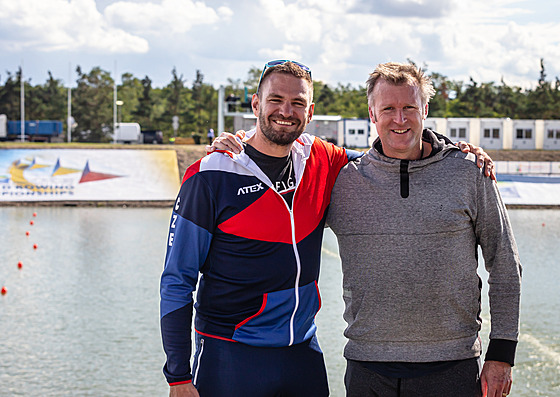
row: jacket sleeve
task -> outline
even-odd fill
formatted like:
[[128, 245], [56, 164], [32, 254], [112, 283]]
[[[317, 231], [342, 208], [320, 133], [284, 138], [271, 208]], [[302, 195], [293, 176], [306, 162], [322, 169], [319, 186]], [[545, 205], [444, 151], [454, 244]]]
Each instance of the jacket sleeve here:
[[192, 171], [189, 177], [185, 177], [173, 209], [167, 242], [167, 249], [164, 269], [161, 277], [160, 292], [160, 322], [163, 346], [167, 359], [163, 372], [170, 385], [190, 382], [192, 378], [190, 365], [191, 351], [191, 330], [193, 306], [193, 296], [198, 280], [198, 274], [206, 259], [211, 241], [215, 214], [215, 203], [209, 187], [204, 178], [198, 173]]
[[506, 208], [500, 196], [496, 182], [483, 176], [482, 171], [479, 172], [477, 195], [477, 215], [475, 228], [478, 241], [481, 247], [484, 258], [486, 270], [488, 271], [489, 297], [491, 324], [490, 340], [485, 359], [506, 362], [513, 366], [519, 330], [520, 293], [522, 268], [516, 244]]

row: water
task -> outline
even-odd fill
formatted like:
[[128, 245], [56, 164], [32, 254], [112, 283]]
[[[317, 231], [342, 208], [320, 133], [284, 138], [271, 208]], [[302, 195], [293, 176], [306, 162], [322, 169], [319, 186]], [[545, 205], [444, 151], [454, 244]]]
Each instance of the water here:
[[[8, 293], [0, 299], [0, 396], [164, 396], [168, 390], [160, 371], [164, 361], [159, 332], [159, 282], [169, 211], [158, 209], [113, 209], [39, 208], [35, 219], [30, 208], [0, 208], [0, 222], [3, 234], [0, 250], [0, 282], [8, 288]], [[23, 261], [23, 269], [17, 270], [17, 261]], [[36, 251], [31, 247], [35, 242], [39, 246]], [[33, 218], [35, 225], [28, 225]]]
[[[38, 207], [0, 207], [0, 223], [3, 235], [0, 244], [0, 286], [5, 285], [9, 292], [0, 298], [0, 396], [166, 396], [169, 389], [160, 370], [165, 358], [161, 346], [159, 328], [159, 278], [162, 268], [170, 209]], [[524, 267], [521, 335], [514, 374], [514, 386], [511, 396], [560, 396], [560, 317], [558, 313], [560, 268], [556, 253], [560, 239], [560, 210], [511, 210], [510, 214]], [[328, 229], [325, 234], [320, 285], [324, 305], [317, 317], [319, 339], [326, 356], [332, 396], [344, 396], [343, 377], [345, 365], [342, 352], [345, 341], [343, 335], [340, 260], [335, 236]], [[481, 333], [487, 341], [489, 313], [486, 299], [483, 314], [486, 324]], [[19, 260], [24, 264], [21, 270], [16, 267]], [[480, 274], [485, 279], [485, 272], [481, 267]]]

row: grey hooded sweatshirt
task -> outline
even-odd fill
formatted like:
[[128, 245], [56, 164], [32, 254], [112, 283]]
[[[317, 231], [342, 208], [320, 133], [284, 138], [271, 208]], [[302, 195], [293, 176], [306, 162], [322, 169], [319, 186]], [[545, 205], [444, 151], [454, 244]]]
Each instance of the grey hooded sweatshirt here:
[[489, 296], [491, 320], [490, 345], [485, 359], [513, 363], [518, 338], [521, 266], [515, 241], [506, 210], [494, 181], [485, 176], [476, 164], [474, 155], [466, 154], [439, 138], [431, 130], [424, 130], [423, 140], [432, 143], [433, 150], [428, 158], [412, 161], [389, 158], [383, 155], [379, 139], [365, 155], [342, 169], [333, 190], [327, 223], [337, 235], [343, 271], [344, 318], [348, 325], [344, 333], [348, 340], [344, 353], [347, 359], [362, 361], [399, 362], [430, 362], [466, 359], [480, 356], [482, 348], [478, 333], [481, 326], [481, 280], [477, 274], [479, 246], [482, 250], [486, 269], [489, 273]]

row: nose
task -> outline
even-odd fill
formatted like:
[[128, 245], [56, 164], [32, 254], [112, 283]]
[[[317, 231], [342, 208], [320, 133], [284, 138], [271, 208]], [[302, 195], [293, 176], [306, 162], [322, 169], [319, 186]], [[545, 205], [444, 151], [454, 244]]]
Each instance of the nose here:
[[279, 113], [284, 117], [291, 117], [293, 114], [293, 106], [287, 101], [282, 103], [279, 109]]
[[396, 109], [394, 117], [394, 121], [401, 124], [405, 122], [407, 120], [406, 117], [405, 113], [403, 109]]

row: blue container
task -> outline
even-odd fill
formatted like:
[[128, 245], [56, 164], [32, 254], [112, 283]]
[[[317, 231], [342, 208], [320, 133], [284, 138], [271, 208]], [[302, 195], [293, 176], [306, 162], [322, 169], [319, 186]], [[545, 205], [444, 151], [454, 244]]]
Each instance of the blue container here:
[[[52, 137], [56, 137], [62, 134], [62, 121], [38, 120], [36, 121], [25, 121], [24, 128], [24, 134], [27, 136]], [[12, 136], [16, 135], [21, 135], [21, 121], [7, 121], [7, 129], [8, 135]]]

